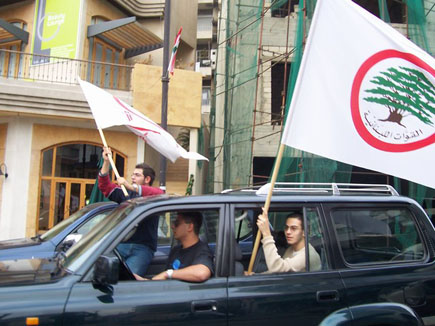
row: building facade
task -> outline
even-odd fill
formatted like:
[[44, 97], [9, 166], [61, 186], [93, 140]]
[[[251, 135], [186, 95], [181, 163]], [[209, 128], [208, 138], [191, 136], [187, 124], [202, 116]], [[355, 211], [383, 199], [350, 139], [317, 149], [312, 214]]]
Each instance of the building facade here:
[[[33, 236], [50, 228], [87, 204], [97, 175], [102, 143], [87, 103], [77, 82], [79, 77], [107, 90], [160, 124], [161, 114], [161, 86], [165, 9], [165, 1], [142, 0], [133, 2], [121, 0], [7, 0], [0, 5], [0, 164], [4, 174], [0, 180], [0, 239]], [[201, 74], [194, 71], [196, 51], [197, 0], [171, 1], [170, 22], [170, 48], [179, 28], [183, 27], [174, 76], [170, 78], [168, 102], [168, 130], [176, 139], [182, 127], [188, 131], [187, 143], [193, 151], [197, 151], [197, 136], [201, 123]], [[108, 144], [113, 149], [115, 162], [120, 174], [128, 178], [137, 163], [145, 161], [155, 169], [157, 178], [153, 186], [159, 186], [159, 154], [134, 135], [121, 127], [103, 130]], [[166, 185], [168, 193], [185, 194], [190, 175], [197, 176], [198, 166], [181, 159], [174, 164], [168, 163]]]

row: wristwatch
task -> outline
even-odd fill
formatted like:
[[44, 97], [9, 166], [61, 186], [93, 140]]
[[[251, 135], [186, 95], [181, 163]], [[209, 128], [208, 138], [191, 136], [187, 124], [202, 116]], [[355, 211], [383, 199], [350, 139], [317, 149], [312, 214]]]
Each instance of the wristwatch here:
[[168, 279], [172, 279], [172, 277], [174, 270], [172, 269], [168, 269], [166, 272], [166, 273], [168, 277]]

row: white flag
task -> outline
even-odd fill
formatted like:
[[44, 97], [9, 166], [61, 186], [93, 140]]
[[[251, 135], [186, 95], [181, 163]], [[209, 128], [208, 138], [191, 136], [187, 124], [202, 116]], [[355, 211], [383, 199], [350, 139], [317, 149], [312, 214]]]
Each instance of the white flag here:
[[173, 162], [179, 157], [198, 160], [208, 160], [205, 157], [195, 152], [188, 152], [178, 144], [170, 134], [150, 119], [121, 100], [100, 88], [90, 83], [78, 79], [91, 110], [98, 128], [102, 129], [114, 126], [124, 125], [141, 138], [148, 144], [161, 154]]
[[318, 0], [302, 61], [282, 139], [283, 144], [338, 161], [392, 175], [435, 188], [435, 63], [435, 59], [388, 25], [349, 0]]

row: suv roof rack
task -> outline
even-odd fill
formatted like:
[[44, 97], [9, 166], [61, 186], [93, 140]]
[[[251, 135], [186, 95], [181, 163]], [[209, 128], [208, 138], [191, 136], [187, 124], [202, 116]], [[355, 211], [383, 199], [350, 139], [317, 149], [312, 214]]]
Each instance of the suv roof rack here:
[[[284, 182], [276, 182], [273, 191], [275, 193], [309, 193], [313, 194], [318, 193], [330, 194], [337, 196], [353, 193], [366, 194], [378, 194], [384, 195], [399, 196], [399, 193], [391, 185], [383, 184], [363, 184], [341, 183], [306, 183]], [[260, 187], [255, 187], [240, 189], [237, 190], [251, 192], [255, 191], [257, 195], [267, 195], [270, 188], [270, 182]], [[221, 192], [223, 193], [228, 193], [236, 190], [228, 189]]]

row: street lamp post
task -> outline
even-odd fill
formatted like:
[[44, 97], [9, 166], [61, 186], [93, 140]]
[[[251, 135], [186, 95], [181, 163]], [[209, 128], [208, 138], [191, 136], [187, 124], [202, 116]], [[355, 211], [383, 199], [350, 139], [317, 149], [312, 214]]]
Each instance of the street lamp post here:
[[[169, 56], [169, 48], [170, 26], [170, 12], [171, 0], [165, 0], [164, 23], [164, 35], [163, 58], [162, 81], [162, 98], [161, 121], [161, 127], [167, 131], [167, 116], [168, 96], [169, 78], [168, 74]], [[166, 158], [162, 155], [160, 155], [160, 188], [166, 192], [166, 173], [167, 163]]]

